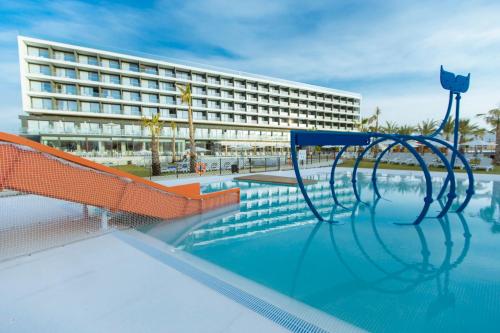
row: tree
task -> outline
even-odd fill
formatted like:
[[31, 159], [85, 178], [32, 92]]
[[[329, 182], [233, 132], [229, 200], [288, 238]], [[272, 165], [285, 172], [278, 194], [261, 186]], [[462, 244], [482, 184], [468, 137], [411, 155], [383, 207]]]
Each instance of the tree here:
[[423, 136], [427, 136], [433, 133], [436, 129], [436, 121], [434, 120], [429, 119], [423, 121], [417, 125], [416, 129], [419, 134]]
[[151, 119], [144, 117], [142, 119], [142, 126], [149, 129], [151, 137], [151, 143], [152, 165], [152, 175], [157, 176], [161, 174], [161, 167], [159, 153], [159, 138], [161, 131], [163, 127], [163, 122], [159, 120], [161, 114], [157, 113], [156, 115], [153, 115]]
[[397, 130], [397, 134], [404, 135], [412, 135], [415, 131], [415, 127], [410, 125], [401, 125]]
[[360, 122], [358, 124], [358, 130], [361, 132], [365, 132], [369, 131], [369, 127], [372, 121], [372, 117], [368, 117], [366, 118], [361, 118]]
[[492, 128], [492, 132], [495, 133], [496, 137], [496, 144], [495, 151], [494, 164], [499, 165], [500, 165], [500, 107], [490, 110], [485, 114], [478, 114], [478, 116], [483, 117], [487, 124], [491, 126]]
[[443, 127], [443, 134], [446, 141], [450, 141], [453, 134], [454, 128], [454, 119], [451, 115], [450, 117]]
[[386, 121], [384, 126], [381, 127], [380, 130], [383, 133], [390, 134], [394, 134], [398, 132], [399, 128], [399, 126], [394, 122]]
[[[437, 128], [437, 124], [435, 120], [428, 119], [423, 121], [417, 125], [416, 129], [419, 134], [423, 136], [428, 136], [435, 132], [436, 128]], [[423, 155], [425, 152], [425, 148], [423, 145], [420, 148]]]
[[172, 121], [171, 123], [170, 121], [170, 125], [172, 132], [172, 161], [173, 163], [176, 162], [176, 131], [177, 127], [176, 123]]
[[471, 137], [475, 134], [473, 133], [478, 130], [478, 126], [476, 124], [472, 124], [470, 119], [465, 118], [459, 120], [459, 146], [461, 151], [463, 151], [463, 145], [468, 142], [471, 141]]
[[379, 130], [379, 120], [381, 113], [381, 109], [377, 106], [375, 109], [374, 113], [372, 117], [373, 121], [375, 122], [375, 126], [373, 127], [373, 131], [376, 132], [380, 131]]
[[188, 108], [188, 118], [189, 130], [190, 152], [190, 172], [195, 172], [196, 158], [196, 154], [195, 135], [192, 110], [192, 101], [191, 88], [190, 84], [185, 85], [187, 86], [177, 85], [177, 87], [181, 93], [181, 102], [187, 104]]

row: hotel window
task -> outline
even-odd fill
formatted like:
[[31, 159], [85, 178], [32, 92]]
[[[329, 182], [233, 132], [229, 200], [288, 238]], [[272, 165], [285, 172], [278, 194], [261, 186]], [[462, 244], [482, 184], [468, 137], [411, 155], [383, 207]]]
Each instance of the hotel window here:
[[56, 83], [55, 86], [55, 92], [58, 93], [65, 94], [76, 95], [77, 93], [76, 85], [73, 85]]
[[83, 112], [100, 113], [100, 107], [99, 103], [95, 102], [81, 102], [81, 111]]
[[54, 58], [58, 60], [60, 60], [72, 62], [76, 62], [76, 59], [74, 54], [69, 52], [58, 51], [54, 51]]
[[188, 117], [188, 112], [184, 110], [178, 110], [177, 113], [177, 118], [182, 119], [187, 119]]
[[206, 107], [206, 105], [205, 105], [203, 100], [201, 99], [193, 98], [192, 102], [193, 104], [193, 106], [200, 107]]
[[98, 123], [89, 123], [85, 122], [80, 124], [80, 131], [85, 133], [100, 134], [100, 127]]
[[99, 81], [99, 75], [97, 72], [79, 71], [79, 75], [81, 80], [98, 81]]
[[213, 121], [218, 120], [216, 121], [220, 120], [220, 117], [218, 113], [216, 113], [208, 112], [208, 120], [212, 120]]
[[158, 82], [153, 80], [149, 80], [143, 79], [141, 81], [141, 86], [145, 88], [154, 89], [158, 89]]
[[121, 133], [121, 126], [118, 124], [108, 123], [110, 124], [103, 124], [103, 130], [104, 134], [120, 135]]
[[139, 101], [141, 100], [139, 92], [123, 91], [123, 98], [124, 100], [135, 101]]
[[175, 87], [173, 83], [167, 82], [160, 82], [160, 88], [161, 90], [170, 91], [175, 91]]
[[76, 77], [76, 72], [74, 69], [62, 68], [56, 67], [55, 70], [56, 76], [61, 77], [67, 78], [71, 78], [75, 79]]
[[124, 112], [123, 113], [127, 115], [129, 115], [140, 116], [141, 114], [140, 108], [139, 106], [135, 106], [125, 105], [123, 109]]
[[233, 84], [231, 80], [231, 79], [222, 78], [221, 80], [222, 84], [222, 85], [227, 86], [232, 86]]
[[208, 102], [208, 106], [209, 108], [213, 108], [220, 109], [220, 105], [218, 101], [214, 101], [210, 100]]
[[30, 81], [30, 90], [36, 92], [52, 92], [52, 87], [50, 82], [36, 81]]
[[73, 122], [63, 122], [64, 132], [67, 133], [75, 133], [75, 123]]
[[227, 114], [223, 113], [221, 116], [221, 121], [228, 122], [233, 122], [234, 120], [234, 118], [232, 114]]
[[36, 134], [40, 133], [39, 125], [39, 121], [35, 120], [28, 120], [27, 123], [27, 132], [30, 134]]
[[93, 56], [85, 55], [78, 55], [79, 62], [85, 64], [97, 66], [99, 64], [98, 61], [97, 57]]
[[202, 95], [206, 95], [206, 91], [204, 87], [193, 86], [192, 89], [193, 94]]
[[164, 103], [165, 104], [174, 104], [175, 106], [176, 102], [175, 97], [171, 96], [165, 96]]
[[[163, 117], [167, 118], [170, 117], [170, 111], [169, 109], [161, 108], [160, 109], [160, 116]], [[175, 111], [173, 111], [173, 112], [175, 116]]]
[[140, 71], [148, 74], [152, 74], [157, 75], [158, 73], [158, 71], [156, 67], [155, 66], [143, 65], [141, 63], [140, 67]]
[[51, 75], [51, 71], [49, 66], [45, 65], [31, 64], [29, 64], [29, 71], [30, 73], [47, 75]]
[[211, 96], [220, 96], [220, 94], [218, 90], [218, 89], [209, 88], [208, 91], [208, 95]]
[[140, 83], [138, 78], [128, 77], [122, 77], [122, 81], [123, 85], [134, 86], [138, 87], [140, 84]]
[[200, 138], [207, 138], [209, 137], [208, 133], [208, 129], [206, 128], [196, 128], [195, 131], [195, 137]]
[[95, 97], [99, 97], [99, 89], [100, 88], [96, 87], [80, 86], [80, 95], [87, 96]]
[[161, 76], [170, 77], [174, 77], [174, 73], [173, 69], [169, 69], [161, 68], [160, 67], [159, 72]]
[[101, 77], [102, 82], [116, 84], [120, 84], [120, 78], [118, 75], [102, 74]]
[[101, 64], [104, 68], [105, 67], [116, 69], [120, 69], [120, 65], [119, 61], [110, 59], [101, 59]]
[[202, 74], [198, 74], [194, 73], [192, 75], [192, 80], [195, 81], [201, 82], [205, 82], [205, 79], [203, 75]]
[[190, 73], [181, 71], [177, 71], [176, 73], [176, 77], [180, 79], [187, 80], [191, 79], [190, 78]]
[[222, 109], [231, 110], [233, 109], [232, 104], [232, 103], [227, 102], [223, 102], [222, 101], [221, 106]]
[[207, 81], [208, 83], [217, 85], [221, 83], [220, 82], [218, 78], [213, 76], [208, 76]]
[[77, 102], [76, 101], [66, 100], [56, 100], [57, 109], [59, 110], [68, 111], [78, 111], [77, 104]]
[[102, 104], [102, 108], [104, 113], [113, 114], [121, 114], [121, 106], [118, 104]]
[[143, 116], [148, 117], [150, 117], [157, 114], [158, 113], [158, 109], [157, 108], [149, 107], [144, 107], [143, 106], [142, 111]]
[[108, 89], [102, 89], [102, 97], [106, 98], [121, 99], [121, 94], [120, 90]]
[[28, 55], [31, 56], [38, 57], [49, 58], [49, 52], [47, 48], [42, 48], [30, 46], [28, 46]]
[[141, 126], [139, 125], [124, 125], [124, 133], [127, 135], [141, 135]]
[[154, 94], [150, 94], [144, 93], [142, 95], [142, 100], [145, 102], [153, 103], [157, 103], [159, 102], [158, 95]]
[[122, 62], [122, 69], [125, 70], [135, 72], [139, 72], [139, 65], [136, 63]]
[[52, 108], [52, 100], [47, 98], [32, 98], [31, 100], [32, 104], [32, 108], [37, 109], [51, 110]]
[[197, 111], [193, 112], [193, 119], [202, 120], [204, 120], [205, 119], [204, 114], [203, 112], [202, 112]]

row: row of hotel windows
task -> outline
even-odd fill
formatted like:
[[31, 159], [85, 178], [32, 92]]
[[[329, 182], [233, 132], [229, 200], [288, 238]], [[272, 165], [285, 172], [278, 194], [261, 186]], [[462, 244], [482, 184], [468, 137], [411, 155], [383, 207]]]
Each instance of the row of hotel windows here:
[[[173, 104], [171, 105], [181, 104], [181, 100], [174, 96], [162, 95], [123, 90], [103, 88], [70, 84], [53, 83], [45, 81], [36, 81], [30, 80], [30, 90], [34, 92], [53, 92], [63, 94], [88, 96], [93, 97], [100, 97], [130, 101], [167, 104]], [[193, 106], [214, 108], [232, 110], [247, 110], [246, 103], [241, 103], [223, 102], [205, 99], [193, 98], [192, 100]], [[358, 109], [353, 107], [325, 105], [312, 102], [301, 101], [301, 103], [296, 102], [292, 103], [284, 102], [280, 104], [282, 105], [320, 110], [340, 112], [342, 110], [352, 112]], [[278, 107], [271, 107], [271, 111], [278, 111]], [[259, 106], [259, 109], [270, 109], [267, 107], [263, 106]], [[248, 104], [250, 110], [257, 107]], [[269, 103], [269, 99], [259, 101]], [[252, 100], [257, 98], [250, 98]], [[278, 101], [273, 102], [278, 103]]]
[[[101, 74], [99, 78], [99, 73], [79, 70], [79, 78], [85, 80], [115, 84], [121, 84], [132, 87], [141, 87], [151, 89], [167, 91], [176, 91], [175, 83], [143, 79], [139, 80], [138, 78], [128, 77], [109, 74]], [[266, 103], [285, 104], [289, 104], [289, 98], [282, 98], [271, 96], [240, 92], [235, 92], [221, 89], [192, 86], [192, 92], [196, 95], [204, 95], [222, 97], [232, 99], [236, 98], [242, 100], [257, 101]], [[36, 64], [29, 64], [29, 69], [30, 73], [47, 75], [51, 75], [51, 70], [49, 66]], [[77, 74], [74, 69], [60, 68], [55, 68], [55, 76], [65, 78], [77, 79]], [[331, 102], [353, 105], [359, 105], [359, 101], [338, 96]], [[290, 104], [294, 104], [299, 105], [299, 99], [291, 100]], [[332, 107], [331, 103], [319, 103], [328, 107]], [[307, 104], [307, 101], [301, 99], [300, 104], [302, 105]], [[45, 85], [44, 89], [51, 89], [49, 85]], [[309, 102], [310, 105], [314, 105], [314, 102]]]
[[[105, 124], [86, 122], [75, 124], [74, 122], [60, 121], [27, 120], [27, 133], [32, 134], [74, 134], [117, 135], [150, 136], [149, 128], [138, 125], [127, 124], [123, 125], [111, 123]], [[288, 140], [289, 136], [288, 132], [276, 131], [233, 130], [214, 129], [202, 128], [195, 128], [195, 137], [198, 139], [265, 139]], [[188, 138], [189, 134], [188, 128], [184, 127], [177, 127], [175, 131], [176, 138]], [[173, 132], [171, 127], [166, 126], [162, 130], [161, 136], [171, 137]]]
[[[92, 102], [80, 102], [69, 100], [63, 100], [59, 99], [55, 100], [55, 109], [51, 98], [38, 98], [33, 97], [31, 101], [32, 109], [69, 111], [114, 114], [121, 115], [144, 116], [149, 117], [160, 112], [161, 117], [169, 118], [188, 119], [188, 112], [185, 110], [180, 110], [149, 107], [142, 107], [131, 105], [112, 104]], [[293, 117], [301, 117], [300, 122], [294, 119], [285, 119], [277, 117], [231, 114], [201, 111], [193, 111], [193, 118], [197, 120], [204, 120], [230, 122], [270, 124], [276, 125], [281, 124], [288, 124], [292, 125], [301, 124], [305, 124], [303, 119], [308, 118], [316, 120], [332, 120], [355, 121], [358, 116], [343, 115], [323, 113], [309, 114], [303, 111], [289, 114]]]
[[[103, 58], [98, 59], [96, 56], [78, 54], [78, 61], [80, 63], [97, 66], [101, 66], [114, 69], [120, 69], [132, 72], [141, 72], [168, 77], [174, 77], [185, 80], [189, 80], [201, 82], [207, 82], [211, 84], [246, 89], [271, 93], [289, 95], [293, 97], [309, 98], [328, 101], [333, 101], [339, 97], [328, 94], [271, 85], [226, 78], [220, 78], [217, 76], [208, 75], [159, 67], [155, 65], [148, 65]], [[38, 57], [49, 58], [49, 49], [28, 46], [28, 55]], [[60, 60], [75, 62], [77, 61], [75, 54], [71, 52], [58, 51], [54, 51], [54, 58]], [[99, 81], [97, 72], [89, 72], [91, 77], [97, 77], [95, 81]], [[75, 69], [68, 69], [71, 76], [71, 71], [76, 72]], [[356, 102], [356, 99], [348, 98], [352, 102]]]

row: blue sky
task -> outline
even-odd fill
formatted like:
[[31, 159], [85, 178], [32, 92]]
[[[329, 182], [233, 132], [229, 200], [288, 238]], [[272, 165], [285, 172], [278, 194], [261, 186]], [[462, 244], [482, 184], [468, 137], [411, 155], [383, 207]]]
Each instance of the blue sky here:
[[459, 73], [472, 72], [471, 89], [463, 98], [464, 114], [469, 117], [500, 105], [500, 1], [396, 1], [256, 0], [112, 1], [16, 1], [0, 0], [0, 95], [0, 131], [18, 132], [21, 105], [16, 36], [22, 35], [159, 58], [178, 59], [358, 92], [363, 95], [362, 116], [370, 115], [377, 105], [382, 109], [382, 120], [414, 124], [426, 118], [440, 118], [446, 106], [447, 95], [439, 86], [439, 65], [444, 64], [447, 69]]

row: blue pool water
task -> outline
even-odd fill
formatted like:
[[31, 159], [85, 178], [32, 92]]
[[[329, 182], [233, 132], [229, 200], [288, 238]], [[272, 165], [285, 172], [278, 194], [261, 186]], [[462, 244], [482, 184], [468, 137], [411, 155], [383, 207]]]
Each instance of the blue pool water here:
[[[419, 211], [423, 202], [424, 183], [420, 177], [389, 175], [380, 177], [380, 190], [385, 199], [380, 200], [374, 205], [369, 181], [365, 176], [360, 179], [362, 198], [372, 206], [360, 205], [353, 210], [332, 210], [332, 202], [326, 173], [311, 177], [318, 180], [317, 184], [308, 186], [309, 193], [323, 214], [332, 216], [340, 224], [318, 223], [304, 203], [302, 196], [296, 187], [230, 182], [215, 183], [203, 188], [207, 192], [238, 186], [242, 189], [239, 212], [188, 229], [176, 237], [159, 237], [176, 247], [361, 328], [372, 332], [469, 332], [473, 331], [500, 332], [500, 182], [482, 181], [477, 183], [475, 196], [463, 214], [450, 213], [444, 219], [428, 218], [418, 227], [397, 225], [393, 222], [411, 222]], [[342, 203], [353, 206], [349, 177], [345, 175], [337, 178], [336, 185]], [[466, 187], [466, 181], [460, 181], [458, 186], [461, 198]], [[439, 202], [435, 202], [429, 212], [432, 217], [439, 209]], [[436, 186], [443, 180], [435, 179]], [[147, 233], [150, 227], [142, 229]]]

